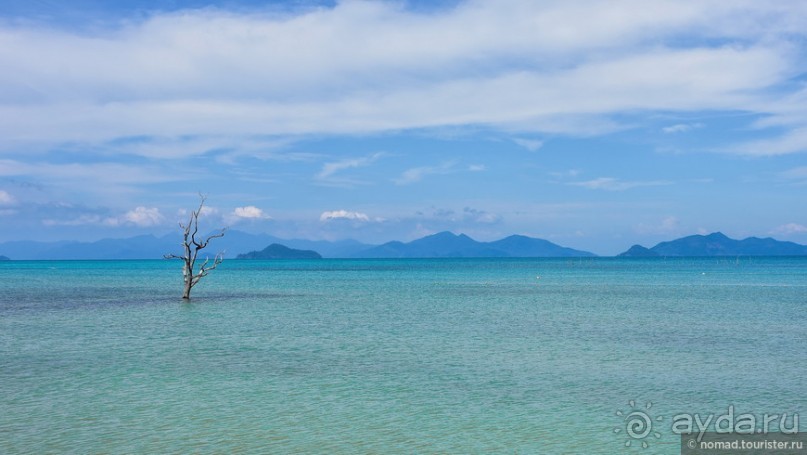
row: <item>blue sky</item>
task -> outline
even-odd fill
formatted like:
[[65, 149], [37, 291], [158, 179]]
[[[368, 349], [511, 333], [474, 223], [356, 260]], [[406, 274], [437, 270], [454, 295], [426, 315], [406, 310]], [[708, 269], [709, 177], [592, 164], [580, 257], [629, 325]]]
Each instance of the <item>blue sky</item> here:
[[0, 240], [88, 240], [172, 231], [201, 191], [209, 196], [205, 223], [292, 238], [355, 239], [373, 243], [413, 239], [446, 229], [488, 241], [518, 232], [601, 254], [615, 254], [638, 242], [647, 245], [689, 234], [722, 231], [733, 237], [768, 236], [807, 244], [807, 6], [804, 2], [708, 1], [380, 1], [64, 1], [0, 2]]

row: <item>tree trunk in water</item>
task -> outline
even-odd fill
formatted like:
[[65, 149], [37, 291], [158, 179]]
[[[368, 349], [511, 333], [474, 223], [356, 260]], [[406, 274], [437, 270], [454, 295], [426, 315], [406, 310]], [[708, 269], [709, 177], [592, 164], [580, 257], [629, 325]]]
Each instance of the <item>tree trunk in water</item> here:
[[193, 284], [192, 265], [190, 257], [190, 248], [186, 248], [186, 257], [185, 264], [183, 268], [183, 279], [184, 287], [182, 299], [186, 300], [190, 300], [190, 295]]
[[184, 282], [184, 289], [182, 298], [186, 300], [190, 300], [191, 285], [189, 281]]

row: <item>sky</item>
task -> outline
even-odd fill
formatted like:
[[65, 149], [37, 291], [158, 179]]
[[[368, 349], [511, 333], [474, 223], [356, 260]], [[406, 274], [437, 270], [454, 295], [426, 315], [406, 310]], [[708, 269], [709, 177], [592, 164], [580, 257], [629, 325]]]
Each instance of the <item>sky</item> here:
[[349, 238], [369, 243], [413, 239], [446, 230], [488, 241], [519, 233], [608, 256], [638, 243], [647, 246], [686, 235], [721, 231], [734, 238], [757, 236], [807, 243], [807, 2], [694, 0], [536, 1], [525, 0], [409, 1], [204, 1], [0, 0], [0, 240], [92, 240], [174, 232], [203, 192], [208, 198], [203, 224], [291, 238], [336, 240]]

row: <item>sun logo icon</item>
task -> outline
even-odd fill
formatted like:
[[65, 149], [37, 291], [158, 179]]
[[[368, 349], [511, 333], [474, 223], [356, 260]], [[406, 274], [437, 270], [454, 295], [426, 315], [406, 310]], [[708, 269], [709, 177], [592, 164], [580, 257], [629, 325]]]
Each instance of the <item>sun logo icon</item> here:
[[662, 415], [654, 418], [651, 414], [652, 403], [648, 401], [643, 409], [637, 408], [634, 400], [630, 400], [628, 403], [632, 409], [623, 413], [622, 411], [616, 411], [616, 415], [624, 419], [624, 427], [621, 426], [614, 429], [614, 434], [619, 434], [624, 430], [628, 438], [624, 445], [629, 448], [634, 441], [641, 441], [642, 448], [650, 447], [647, 440], [651, 435], [657, 439], [661, 438], [661, 434], [653, 430], [653, 421], [660, 422], [664, 419]]

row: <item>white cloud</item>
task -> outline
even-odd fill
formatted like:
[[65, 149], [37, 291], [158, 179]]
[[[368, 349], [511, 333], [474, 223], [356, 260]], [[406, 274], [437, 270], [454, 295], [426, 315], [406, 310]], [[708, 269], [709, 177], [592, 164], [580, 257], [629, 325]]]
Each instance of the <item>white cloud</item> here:
[[[456, 161], [450, 161], [437, 166], [427, 166], [412, 168], [403, 172], [399, 178], [392, 180], [398, 185], [406, 185], [420, 181], [427, 175], [442, 174], [447, 174], [455, 171]], [[483, 169], [468, 169], [474, 171], [478, 171]]]
[[[160, 213], [159, 208], [139, 206], [119, 216], [106, 216], [96, 213], [85, 213], [69, 218], [47, 218], [42, 220], [42, 224], [46, 226], [79, 226], [92, 225], [112, 227], [116, 227], [128, 225], [132, 225], [140, 227], [150, 227], [162, 224], [165, 220], [164, 216]], [[71, 208], [67, 204], [65, 208]]]
[[688, 132], [694, 129], [701, 128], [704, 126], [702, 123], [689, 123], [685, 124], [676, 124], [661, 128], [663, 132], [668, 134]]
[[323, 212], [320, 216], [320, 221], [325, 222], [333, 220], [349, 220], [363, 222], [367, 222], [371, 220], [366, 214], [359, 212], [350, 211], [342, 210], [336, 210], [334, 211], [327, 211]]
[[71, 219], [54, 219], [50, 218], [42, 220], [42, 224], [46, 226], [74, 226], [95, 225], [118, 226], [120, 221], [116, 218], [106, 218], [96, 215], [85, 214]]
[[543, 147], [544, 143], [540, 140], [519, 138], [513, 138], [513, 142], [520, 146], [525, 148], [531, 152], [534, 152], [538, 150]]
[[272, 218], [261, 209], [254, 206], [244, 206], [235, 208], [232, 214], [235, 218], [244, 219], [269, 219]]
[[803, 234], [807, 233], [807, 226], [795, 223], [787, 223], [776, 228], [771, 231], [772, 234], [787, 235], [799, 234]]
[[203, 134], [191, 136], [154, 136], [131, 138], [112, 141], [102, 146], [118, 154], [129, 154], [151, 158], [179, 159], [194, 156], [208, 154], [215, 154], [217, 161], [227, 164], [232, 164], [238, 157], [252, 157], [265, 160], [282, 161], [292, 161], [310, 159], [306, 154], [292, 153], [281, 153], [279, 149], [294, 143], [291, 138], [240, 137], [235, 140], [231, 137], [223, 135], [209, 135]]
[[590, 189], [613, 191], [622, 191], [638, 187], [658, 186], [671, 185], [673, 182], [665, 181], [623, 181], [615, 178], [607, 177], [603, 177], [586, 181], [568, 183], [569, 185], [578, 186]]
[[[104, 188], [99, 192], [93, 192], [93, 197], [99, 202], [104, 199], [108, 199], [110, 203], [117, 203], [116, 196], [123, 193], [132, 194], [132, 188], [150, 184], [182, 180], [188, 178], [187, 174], [182, 176], [172, 174], [169, 168], [146, 165], [123, 164], [106, 162], [100, 163], [61, 163], [57, 164], [37, 161], [27, 162], [20, 160], [0, 159], [0, 176], [11, 177], [28, 177], [36, 181], [47, 181], [49, 185], [57, 186], [77, 192], [86, 191], [90, 188]], [[197, 171], [193, 170], [188, 174], [192, 175]]]
[[432, 174], [437, 172], [436, 168], [432, 167], [418, 167], [409, 169], [403, 172], [400, 177], [394, 180], [395, 183], [399, 185], [405, 185], [419, 181], [423, 178], [424, 175]]
[[335, 175], [345, 170], [350, 169], [364, 167], [368, 166], [387, 154], [382, 152], [378, 152], [364, 157], [346, 159], [338, 161], [325, 163], [320, 171], [315, 177], [322, 182], [340, 185], [351, 185], [360, 182], [347, 178], [343, 178]]
[[[783, 110], [781, 90], [772, 90], [801, 72], [799, 44], [804, 39], [807, 10], [800, 2], [689, 0], [657, 0], [651, 9], [641, 0], [548, 2], [471, 0], [427, 14], [408, 11], [398, 2], [340, 2], [334, 7], [282, 13], [262, 12], [231, 13], [212, 9], [162, 14], [96, 33], [22, 24], [0, 24], [0, 146], [85, 142], [103, 144], [113, 138], [146, 136], [173, 138], [204, 136], [252, 138], [258, 135], [379, 132], [405, 129], [481, 125], [514, 131], [592, 134], [619, 127], [610, 116], [627, 111], [736, 110], [761, 114], [794, 115]], [[168, 158], [206, 153], [223, 142], [215, 138], [184, 146], [171, 138], [162, 143], [121, 145], [129, 153]], [[685, 34], [692, 45], [684, 45], [679, 38]], [[787, 109], [798, 109], [794, 99]]]
[[0, 190], [0, 205], [6, 205], [6, 206], [15, 204], [16, 200], [11, 194], [6, 191], [2, 190]]
[[217, 208], [208, 206], [202, 206], [200, 211], [199, 212], [200, 219], [202, 217], [208, 217], [217, 215], [219, 212]]
[[146, 227], [158, 225], [163, 223], [164, 219], [158, 208], [151, 208], [139, 206], [128, 212], [122, 216], [121, 221], [127, 222], [142, 227]]
[[807, 151], [807, 126], [801, 128], [797, 128], [777, 137], [748, 142], [725, 150], [732, 153], [738, 153], [751, 156], [772, 156], [789, 154], [803, 152]]

